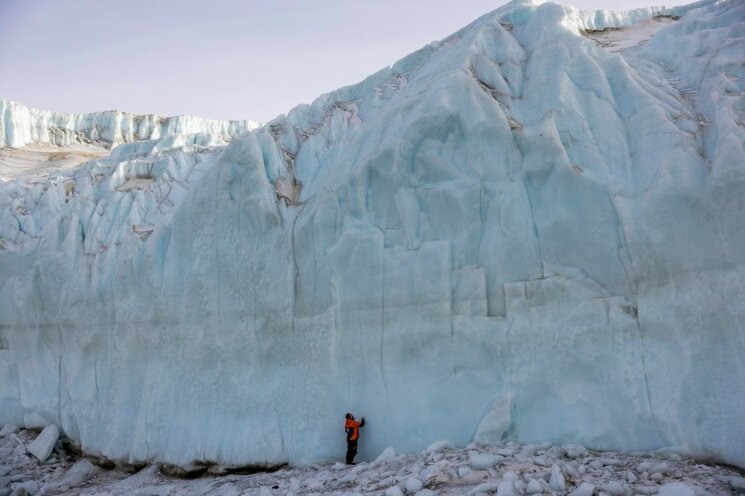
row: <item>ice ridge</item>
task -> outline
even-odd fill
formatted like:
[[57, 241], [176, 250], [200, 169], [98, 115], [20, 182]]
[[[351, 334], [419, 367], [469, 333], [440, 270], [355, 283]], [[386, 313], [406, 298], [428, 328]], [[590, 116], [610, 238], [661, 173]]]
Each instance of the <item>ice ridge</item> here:
[[108, 147], [140, 140], [157, 139], [180, 134], [193, 134], [200, 133], [216, 135], [225, 138], [224, 141], [242, 132], [257, 128], [258, 124], [247, 120], [233, 121], [221, 121], [185, 115], [165, 118], [153, 114], [145, 115], [138, 115], [117, 111], [110, 111], [82, 114], [66, 114], [38, 110], [13, 101], [0, 100], [0, 147], [12, 147], [19, 148], [31, 143], [40, 143], [61, 146], [69, 146], [79, 144], [97, 144]]

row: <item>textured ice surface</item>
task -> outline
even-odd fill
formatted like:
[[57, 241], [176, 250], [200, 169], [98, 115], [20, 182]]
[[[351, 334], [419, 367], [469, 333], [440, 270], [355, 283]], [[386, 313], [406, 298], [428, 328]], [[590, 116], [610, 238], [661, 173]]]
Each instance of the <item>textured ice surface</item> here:
[[[446, 437], [462, 447], [478, 433], [503, 431], [507, 439], [580, 443], [597, 449], [644, 450], [673, 446], [680, 451], [744, 465], [745, 353], [745, 219], [743, 214], [745, 118], [745, 4], [705, 1], [684, 8], [585, 13], [551, 3], [515, 2], [354, 85], [332, 92], [220, 147], [205, 133], [120, 144], [107, 156], [43, 178], [15, 177], [0, 184], [0, 339], [0, 423], [20, 424], [31, 411], [58, 426], [88, 452], [131, 461], [159, 460], [186, 466], [196, 460], [228, 466], [310, 462], [337, 457], [344, 411], [367, 416], [360, 458], [372, 459], [387, 446], [410, 453]], [[682, 17], [663, 25], [647, 42], [615, 52], [585, 35], [590, 30], [644, 23], [661, 14]]]
[[256, 123], [247, 120], [237, 121], [220, 121], [191, 116], [180, 116], [165, 118], [153, 114], [145, 115], [138, 115], [117, 111], [111, 111], [83, 114], [67, 114], [44, 111], [27, 107], [17, 102], [0, 100], [0, 147], [22, 147], [30, 143], [41, 143], [62, 146], [85, 144], [98, 144], [109, 146], [127, 142], [161, 138], [175, 135], [203, 133], [229, 138], [244, 131], [258, 127]]

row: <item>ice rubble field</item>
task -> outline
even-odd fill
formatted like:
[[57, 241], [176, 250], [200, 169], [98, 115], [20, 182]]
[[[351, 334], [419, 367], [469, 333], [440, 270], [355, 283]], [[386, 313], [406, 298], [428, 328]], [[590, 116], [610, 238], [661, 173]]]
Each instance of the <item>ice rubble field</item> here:
[[456, 449], [447, 441], [437, 442], [421, 453], [403, 456], [388, 447], [376, 460], [349, 467], [340, 463], [281, 469], [273, 473], [208, 475], [193, 479], [181, 479], [166, 475], [156, 463], [132, 474], [118, 469], [98, 467], [86, 458], [80, 459], [66, 452], [64, 443], [58, 443], [51, 459], [42, 465], [25, 454], [36, 433], [21, 431], [0, 438], [0, 456], [6, 465], [0, 464], [0, 495], [12, 490], [14, 495], [34, 495], [128, 496], [133, 494], [159, 496], [317, 495], [446, 496], [481, 496], [495, 493], [499, 496], [529, 495], [550, 493], [577, 496], [607, 495], [710, 496], [745, 493], [745, 478], [731, 467], [704, 465], [672, 453], [642, 454], [626, 454], [590, 451], [579, 445], [553, 446], [549, 443], [521, 445], [513, 442], [487, 446], [473, 444], [466, 449]]
[[[224, 467], [309, 463], [338, 458], [343, 411], [361, 412], [371, 419], [359, 457], [369, 461], [389, 445], [404, 453], [418, 452], [437, 439], [449, 438], [460, 447], [472, 442], [579, 443], [594, 449], [636, 451], [670, 447], [679, 453], [745, 466], [745, 249], [745, 97], [745, 6], [744, 2], [706, 0], [686, 7], [645, 9], [622, 13], [585, 12], [551, 3], [516, 1], [354, 85], [339, 89], [224, 144], [244, 128], [224, 123], [172, 130], [110, 113], [79, 118], [37, 112], [7, 102], [1, 117], [7, 146], [119, 146], [77, 167], [0, 176], [0, 422], [35, 428], [53, 423], [90, 455], [132, 463], [159, 461], [186, 467], [198, 461]], [[670, 15], [646, 42], [625, 46], [596, 40], [598, 30], [642, 25]]]

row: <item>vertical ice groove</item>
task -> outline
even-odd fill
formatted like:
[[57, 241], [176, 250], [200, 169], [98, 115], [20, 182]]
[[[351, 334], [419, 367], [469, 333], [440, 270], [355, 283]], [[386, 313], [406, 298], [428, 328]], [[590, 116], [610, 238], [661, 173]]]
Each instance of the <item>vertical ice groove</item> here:
[[639, 320], [638, 314], [633, 316], [635, 321], [640, 345], [641, 364], [644, 380], [644, 385], [648, 407], [655, 429], [659, 432], [660, 428], [657, 424], [657, 418], [654, 411], [648, 376], [646, 355], [648, 352], [644, 341], [642, 329]]
[[536, 245], [538, 250], [538, 254], [539, 260], [541, 264], [541, 277], [546, 278], [545, 263], [544, 258], [542, 254], [540, 234], [536, 224], [534, 208], [533, 207], [533, 203], [531, 199], [530, 186], [527, 182], [526, 178], [522, 182], [527, 194], [526, 194], [530, 211], [529, 215], [531, 220], [534, 237], [536, 241]]
[[[291, 278], [291, 287], [289, 307], [293, 309], [291, 321], [293, 335], [295, 330], [295, 320], [297, 313], [297, 301], [298, 287], [301, 275], [298, 267], [297, 256], [297, 247], [295, 237], [297, 226], [297, 221], [299, 217], [297, 215], [293, 217], [290, 230], [291, 236], [290, 240], [292, 269]], [[316, 314], [312, 310], [311, 315]]]
[[[384, 348], [385, 338], [386, 320], [385, 311], [386, 313], [385, 301], [386, 297], [385, 293], [386, 283], [386, 267], [385, 246], [383, 246], [381, 257], [381, 267], [382, 273], [381, 278], [382, 282], [381, 287], [380, 322], [379, 361], [379, 370], [387, 404], [389, 400], [388, 382], [385, 371], [384, 357], [385, 359]], [[385, 234], [383, 231], [381, 234], [384, 239]]]
[[57, 425], [62, 425], [62, 395], [63, 387], [62, 380], [63, 382], [62, 366], [63, 350], [61, 349], [63, 341], [62, 338], [62, 330], [60, 325], [57, 326], [58, 334], [58, 342], [60, 347], [58, 359], [58, 365], [57, 369], [58, 381], [57, 387], [58, 391], [57, 402]]
[[97, 360], [94, 359], [94, 380], [96, 395], [95, 401], [96, 403], [96, 418], [99, 422], [102, 420], [100, 412], [100, 397], [99, 392], [100, 394], [98, 375], [98, 365]]

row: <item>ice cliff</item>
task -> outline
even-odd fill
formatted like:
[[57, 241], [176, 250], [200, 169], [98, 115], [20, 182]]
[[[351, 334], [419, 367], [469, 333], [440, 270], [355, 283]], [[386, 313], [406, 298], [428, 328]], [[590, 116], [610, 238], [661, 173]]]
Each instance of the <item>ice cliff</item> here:
[[200, 133], [212, 135], [225, 141], [244, 131], [258, 127], [256, 123], [247, 120], [235, 121], [221, 121], [185, 115], [165, 118], [153, 114], [145, 115], [138, 115], [117, 111], [112, 111], [83, 114], [68, 114], [43, 111], [27, 107], [17, 102], [0, 100], [0, 147], [22, 147], [29, 144], [50, 144], [58, 146], [67, 146], [83, 144], [92, 144], [109, 147], [128, 142], [162, 138], [175, 135]]
[[[0, 423], [54, 423], [88, 452], [123, 461], [159, 460], [182, 465], [197, 461], [230, 465], [297, 463], [340, 457], [343, 452], [342, 414], [350, 410], [368, 417], [360, 453], [369, 458], [388, 446], [411, 452], [445, 437], [462, 446], [474, 439], [581, 443], [590, 447], [636, 451], [668, 447], [745, 467], [745, 288], [745, 6], [744, 2], [706, 0], [683, 8], [589, 13], [551, 3], [516, 1], [356, 84], [330, 93], [220, 147], [203, 133], [125, 143], [77, 168], [30, 179], [21, 174], [0, 184]], [[4, 119], [6, 143], [19, 146], [49, 121], [37, 116], [29, 121]], [[656, 21], [659, 25], [649, 40], [620, 49], [602, 41], [602, 33], [622, 34]]]

